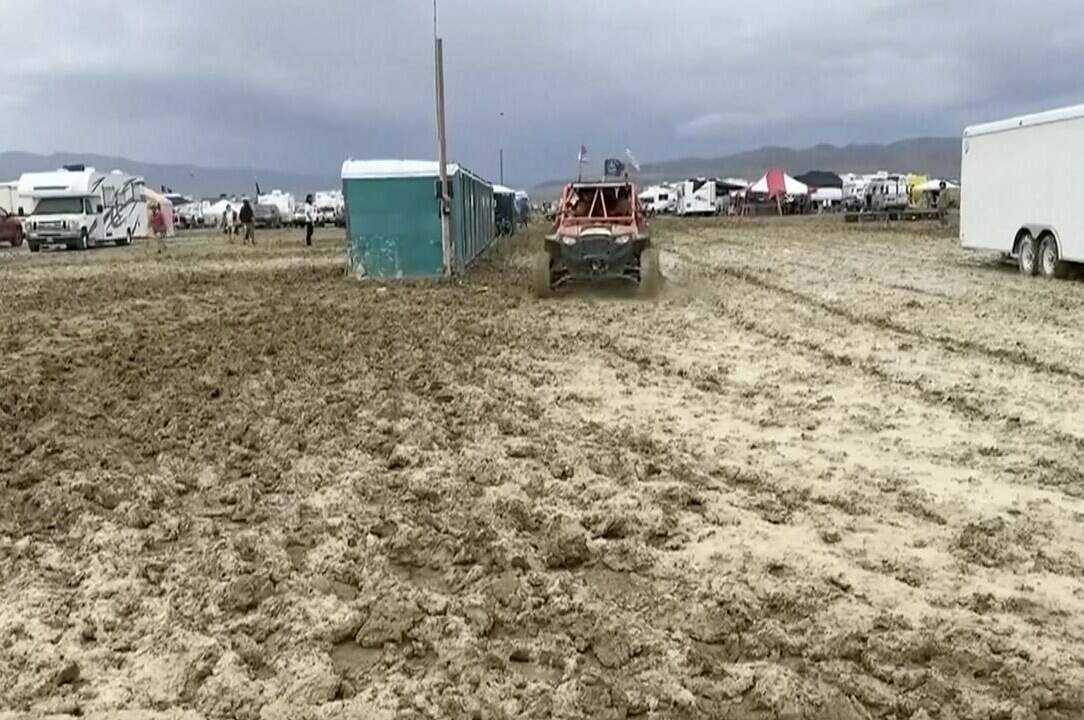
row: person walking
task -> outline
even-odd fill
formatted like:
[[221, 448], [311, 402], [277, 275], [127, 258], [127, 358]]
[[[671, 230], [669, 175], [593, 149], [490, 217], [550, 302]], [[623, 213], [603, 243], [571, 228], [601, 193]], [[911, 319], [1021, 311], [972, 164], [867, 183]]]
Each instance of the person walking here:
[[160, 253], [165, 250], [165, 239], [167, 232], [166, 220], [164, 214], [160, 205], [154, 204], [152, 208], [151, 222], [151, 226], [156, 252]]
[[314, 198], [311, 193], [306, 196], [304, 207], [304, 218], [306, 226], [306, 239], [305, 237], [306, 246], [311, 246], [316, 220], [316, 210], [314, 202]]
[[250, 244], [255, 247], [254, 220], [254, 211], [249, 200], [245, 199], [240, 210], [239, 217], [240, 221], [244, 228], [243, 244]]

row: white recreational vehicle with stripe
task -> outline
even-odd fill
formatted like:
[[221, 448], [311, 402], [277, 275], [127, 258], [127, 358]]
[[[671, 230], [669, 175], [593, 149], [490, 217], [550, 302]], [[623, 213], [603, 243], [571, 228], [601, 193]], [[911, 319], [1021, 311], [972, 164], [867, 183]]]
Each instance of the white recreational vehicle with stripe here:
[[84, 249], [101, 243], [130, 244], [133, 239], [147, 236], [148, 217], [143, 178], [128, 175], [118, 170], [106, 174], [81, 166], [68, 166], [55, 172], [26, 173], [19, 179], [18, 194], [30, 199], [33, 209], [25, 224], [29, 249], [34, 252], [47, 245], [63, 245], [70, 249]]

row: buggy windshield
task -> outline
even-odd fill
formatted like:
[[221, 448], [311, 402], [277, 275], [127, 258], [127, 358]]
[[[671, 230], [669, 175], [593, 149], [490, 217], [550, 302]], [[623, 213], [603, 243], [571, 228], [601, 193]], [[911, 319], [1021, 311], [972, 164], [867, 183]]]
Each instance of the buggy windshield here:
[[630, 185], [614, 185], [612, 186], [587, 186], [574, 188], [567, 200], [568, 205], [567, 216], [574, 219], [610, 220], [631, 218], [634, 213], [634, 201]]

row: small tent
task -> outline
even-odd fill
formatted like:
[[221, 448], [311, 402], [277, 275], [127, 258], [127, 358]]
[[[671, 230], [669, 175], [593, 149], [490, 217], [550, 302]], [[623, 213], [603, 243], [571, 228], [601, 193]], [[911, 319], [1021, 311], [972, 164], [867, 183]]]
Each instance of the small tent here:
[[174, 211], [173, 204], [162, 194], [149, 188], [144, 189], [147, 205], [147, 227], [153, 231], [153, 216], [156, 208], [160, 208], [165, 224], [165, 233], [167, 237], [171, 237], [175, 235]]

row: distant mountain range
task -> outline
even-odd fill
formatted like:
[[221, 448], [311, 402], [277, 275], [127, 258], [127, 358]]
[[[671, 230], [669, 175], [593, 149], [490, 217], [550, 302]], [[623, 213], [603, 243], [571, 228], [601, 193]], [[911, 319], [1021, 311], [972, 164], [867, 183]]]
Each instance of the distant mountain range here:
[[[871, 144], [838, 146], [824, 144], [804, 149], [769, 147], [718, 158], [689, 158], [645, 164], [635, 176], [640, 186], [666, 181], [673, 181], [696, 177], [738, 177], [753, 181], [759, 179], [768, 168], [781, 167], [793, 176], [816, 170], [836, 172], [872, 173], [882, 170], [908, 173], [913, 172], [940, 178], [959, 178], [961, 158], [961, 141], [956, 138], [916, 138], [882, 145]], [[540, 197], [555, 196], [567, 180], [555, 180], [535, 186], [533, 194]]]
[[179, 164], [159, 164], [135, 161], [123, 158], [82, 153], [63, 152], [46, 155], [21, 152], [2, 152], [0, 156], [0, 181], [17, 180], [22, 173], [55, 170], [64, 165], [81, 163], [105, 171], [120, 169], [130, 174], [144, 177], [148, 186], [157, 189], [164, 185], [180, 193], [200, 197], [216, 197], [220, 194], [254, 194], [257, 179], [264, 193], [274, 188], [300, 195], [310, 192], [337, 188], [340, 184], [335, 172], [325, 178], [270, 170], [230, 168], [213, 168]]

